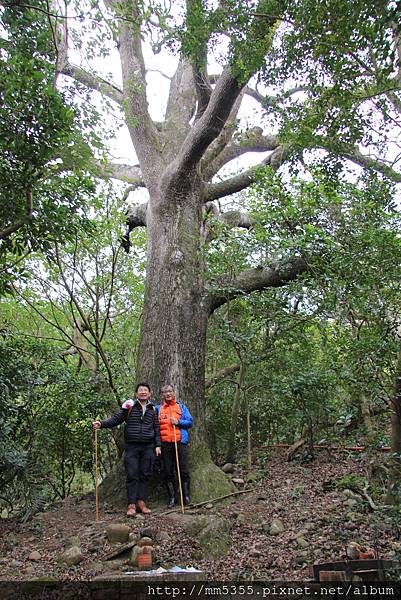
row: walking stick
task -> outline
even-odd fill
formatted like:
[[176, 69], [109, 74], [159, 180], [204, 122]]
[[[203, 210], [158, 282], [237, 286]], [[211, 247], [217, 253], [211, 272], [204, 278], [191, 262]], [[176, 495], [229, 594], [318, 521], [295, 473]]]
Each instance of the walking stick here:
[[176, 458], [177, 471], [179, 488], [180, 493], [181, 511], [184, 515], [184, 509], [183, 496], [181, 484], [181, 476], [179, 463], [178, 450], [176, 436], [176, 427], [173, 423], [174, 435], [174, 439]]
[[98, 460], [98, 452], [97, 433], [97, 429], [94, 429], [94, 451], [95, 473], [95, 491], [96, 513], [96, 524], [100, 523], [99, 522], [99, 506], [98, 481], [99, 477]]

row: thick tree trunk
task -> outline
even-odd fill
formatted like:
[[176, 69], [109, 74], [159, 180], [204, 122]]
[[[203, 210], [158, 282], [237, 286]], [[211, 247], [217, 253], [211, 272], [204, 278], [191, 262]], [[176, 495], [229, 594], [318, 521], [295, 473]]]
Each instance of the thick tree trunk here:
[[198, 186], [187, 180], [172, 186], [163, 198], [150, 200], [147, 218], [148, 254], [145, 293], [138, 358], [137, 377], [150, 382], [154, 399], [158, 401], [161, 386], [170, 382], [175, 388], [178, 398], [187, 404], [194, 420], [194, 426], [191, 432], [190, 461], [192, 468], [192, 499], [198, 501], [232, 488], [224, 473], [212, 463], [206, 437], [204, 396], [205, 350], [208, 313], [203, 301], [204, 285], [204, 266], [202, 256], [202, 225], [201, 200]]

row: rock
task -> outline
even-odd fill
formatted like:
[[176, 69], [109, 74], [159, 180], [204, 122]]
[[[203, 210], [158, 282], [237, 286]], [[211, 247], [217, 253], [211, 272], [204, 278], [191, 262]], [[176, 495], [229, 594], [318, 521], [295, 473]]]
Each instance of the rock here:
[[35, 567], [34, 569], [33, 565], [27, 565], [29, 566], [25, 567], [24, 572], [29, 575], [33, 574], [35, 571]]
[[246, 523], [247, 519], [246, 515], [242, 513], [238, 514], [236, 522], [236, 523], [241, 525]]
[[205, 509], [209, 509], [207, 510], [213, 509], [214, 505], [211, 503], [209, 503], [205, 505]]
[[141, 537], [137, 543], [138, 546], [141, 547], [149, 546], [153, 546], [154, 542], [153, 541], [150, 537]]
[[142, 552], [142, 549], [138, 546], [134, 546], [132, 549], [129, 561], [129, 565], [130, 564], [134, 566], [138, 566], [137, 559], [138, 555]]
[[35, 561], [41, 560], [42, 556], [38, 551], [34, 551], [30, 553], [28, 557], [28, 560]]
[[250, 557], [253, 557], [258, 558], [262, 556], [262, 552], [258, 550], [255, 548], [251, 548], [248, 553]]
[[222, 471], [225, 473], [233, 473], [234, 471], [234, 465], [231, 463], [225, 463], [222, 468]]
[[124, 543], [128, 541], [128, 537], [131, 530], [129, 526], [125, 524], [111, 524], [106, 527], [106, 535], [110, 543]]
[[66, 548], [75, 547], [80, 547], [81, 543], [81, 542], [78, 536], [72, 536], [68, 538], [67, 539], [65, 543]]
[[131, 532], [128, 537], [128, 541], [130, 542], [137, 541], [138, 537], [134, 532]]
[[18, 540], [14, 533], [9, 533], [6, 537], [5, 539], [7, 547], [11, 549], [17, 546]]
[[160, 531], [157, 535], [157, 541], [160, 543], [162, 543], [170, 540], [171, 536], [170, 534], [164, 531]]
[[300, 536], [296, 538], [296, 540], [297, 546], [302, 549], [305, 549], [309, 547], [309, 544], [304, 537]]
[[232, 481], [235, 485], [239, 486], [243, 486], [245, 483], [244, 479], [235, 477], [231, 479], [233, 480]]
[[153, 539], [151, 540], [155, 540], [157, 535], [157, 531], [151, 528], [143, 528], [140, 533], [140, 537], [147, 537]]
[[165, 518], [182, 527], [189, 536], [193, 537], [197, 540], [203, 551], [205, 556], [212, 559], [218, 559], [224, 557], [227, 553], [230, 547], [229, 528], [228, 522], [220, 516], [215, 514], [202, 515], [184, 514], [172, 513]]
[[[120, 559], [122, 560], [114, 559], [116, 560], [107, 561], [106, 565], [108, 570], [115, 571], [116, 571], [120, 570], [123, 565], [125, 561], [126, 560]], [[102, 565], [102, 570], [104, 569], [104, 565]]]
[[274, 536], [283, 533], [285, 528], [281, 520], [277, 518], [274, 518], [271, 523], [270, 525], [269, 534]]
[[81, 550], [79, 547], [74, 547], [74, 546], [69, 548], [60, 556], [59, 560], [62, 564], [63, 563], [67, 564], [67, 566], [72, 566], [78, 564], [83, 558]]
[[201, 531], [198, 537], [198, 541], [200, 545], [205, 552], [205, 555], [215, 560], [217, 560], [225, 556], [228, 552], [230, 547], [229, 526], [228, 522], [218, 515], [210, 515], [207, 527]]
[[10, 562], [10, 566], [13, 568], [18, 568], [22, 566], [23, 566], [24, 563], [23, 562], [16, 559], [14, 559]]
[[300, 552], [295, 558], [294, 556], [294, 561], [293, 561], [296, 566], [299, 566], [304, 564], [308, 562], [308, 556], [306, 552]]
[[104, 565], [102, 562], [98, 561], [94, 561], [94, 562], [87, 565], [88, 569], [93, 573], [101, 573], [104, 569]]

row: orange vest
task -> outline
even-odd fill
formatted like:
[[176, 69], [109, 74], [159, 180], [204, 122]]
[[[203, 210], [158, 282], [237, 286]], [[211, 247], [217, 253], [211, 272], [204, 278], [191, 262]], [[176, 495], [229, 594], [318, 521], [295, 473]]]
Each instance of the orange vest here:
[[181, 432], [179, 427], [175, 425], [175, 438], [174, 435], [174, 427], [169, 418], [173, 417], [179, 421], [181, 417], [181, 408], [175, 399], [168, 405], [163, 401], [159, 412], [160, 428], [161, 442], [172, 442], [181, 440]]

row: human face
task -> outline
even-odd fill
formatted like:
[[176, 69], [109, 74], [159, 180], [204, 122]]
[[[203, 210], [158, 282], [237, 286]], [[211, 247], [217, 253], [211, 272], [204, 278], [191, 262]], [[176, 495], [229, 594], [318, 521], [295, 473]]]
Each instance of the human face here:
[[142, 402], [146, 402], [150, 397], [150, 393], [149, 389], [145, 386], [139, 386], [138, 391], [137, 389], [136, 395], [139, 401]]
[[167, 387], [162, 389], [162, 394], [163, 400], [167, 403], [165, 404], [170, 404], [174, 399], [175, 398], [175, 394], [173, 389], [171, 386], [167, 386]]

